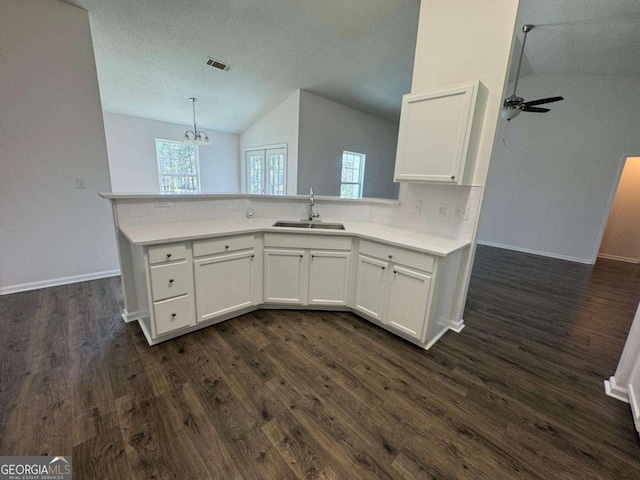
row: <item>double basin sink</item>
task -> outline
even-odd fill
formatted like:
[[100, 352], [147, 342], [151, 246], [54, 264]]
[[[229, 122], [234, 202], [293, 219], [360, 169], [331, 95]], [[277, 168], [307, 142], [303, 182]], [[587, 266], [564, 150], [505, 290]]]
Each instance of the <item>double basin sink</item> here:
[[275, 227], [300, 228], [320, 229], [325, 230], [345, 230], [344, 225], [340, 223], [322, 223], [318, 221], [307, 221], [303, 220], [299, 221], [282, 221], [278, 220], [272, 225]]

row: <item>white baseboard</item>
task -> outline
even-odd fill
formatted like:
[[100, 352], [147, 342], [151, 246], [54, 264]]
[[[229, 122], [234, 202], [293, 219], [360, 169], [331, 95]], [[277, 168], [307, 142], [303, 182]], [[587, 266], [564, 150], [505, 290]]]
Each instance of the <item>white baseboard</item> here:
[[498, 248], [514, 251], [536, 255], [548, 257], [557, 259], [570, 261], [578, 263], [587, 264], [591, 265], [592, 263], [591, 259], [581, 258], [541, 251], [524, 248], [501, 244], [489, 242], [481, 241], [476, 242], [481, 245]]
[[452, 321], [449, 326], [449, 329], [457, 333], [459, 333], [463, 330], [465, 326], [464, 319], [461, 318], [458, 322], [454, 322]]
[[609, 396], [617, 399], [626, 403], [629, 403], [629, 399], [627, 389], [622, 387], [618, 386], [616, 382], [615, 376], [611, 376], [609, 379], [604, 381], [605, 393]]
[[75, 283], [111, 277], [120, 275], [120, 270], [111, 270], [109, 271], [105, 271], [66, 277], [62, 277], [54, 279], [27, 283], [3, 287], [0, 287], [0, 295], [4, 295], [21, 292]]
[[625, 257], [607, 254], [602, 253], [598, 253], [598, 258], [602, 258], [607, 259], [619, 261], [636, 264], [640, 263], [640, 259]]
[[444, 327], [425, 347], [424, 346], [425, 350], [429, 350], [443, 335], [450, 329], [448, 327]]

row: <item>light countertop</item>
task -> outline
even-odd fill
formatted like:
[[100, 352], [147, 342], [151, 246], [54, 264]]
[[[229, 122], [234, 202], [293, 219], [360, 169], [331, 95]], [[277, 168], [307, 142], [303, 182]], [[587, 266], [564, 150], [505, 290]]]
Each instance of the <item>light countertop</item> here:
[[276, 233], [292, 233], [308, 235], [352, 236], [387, 243], [392, 245], [438, 256], [446, 256], [469, 245], [469, 241], [457, 240], [378, 224], [354, 222], [342, 222], [346, 230], [325, 230], [296, 228], [272, 227], [276, 221], [287, 219], [264, 218], [240, 218], [232, 219], [160, 224], [137, 226], [121, 226], [120, 230], [133, 245], [149, 245], [192, 240], [237, 234], [265, 232]]

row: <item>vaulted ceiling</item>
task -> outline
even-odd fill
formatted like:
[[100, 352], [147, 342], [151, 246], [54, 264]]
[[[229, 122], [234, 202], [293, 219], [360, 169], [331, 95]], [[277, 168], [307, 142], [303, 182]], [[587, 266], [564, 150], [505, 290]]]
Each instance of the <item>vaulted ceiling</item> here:
[[[200, 126], [223, 131], [240, 132], [296, 90], [301, 88], [372, 114], [395, 121], [399, 118], [401, 96], [410, 91], [420, 0], [135, 0], [64, 0], [89, 11], [103, 108], [107, 111], [184, 124], [191, 123], [190, 96], [198, 97], [198, 118]], [[517, 34], [522, 39], [521, 25], [529, 22], [538, 26], [528, 37], [523, 73], [548, 73], [640, 75], [640, 28], [640, 0], [521, 0]], [[229, 73], [214, 69], [204, 64], [209, 56], [233, 65]]]

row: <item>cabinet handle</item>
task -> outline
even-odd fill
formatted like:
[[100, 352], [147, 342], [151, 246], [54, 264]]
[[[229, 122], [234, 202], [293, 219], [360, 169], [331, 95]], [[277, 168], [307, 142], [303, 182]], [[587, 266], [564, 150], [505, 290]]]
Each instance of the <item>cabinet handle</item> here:
[[167, 253], [166, 256], [168, 258], [169, 258], [173, 255], [171, 253]]
[[169, 279], [169, 283], [173, 283], [174, 281], [174, 279]]
[[394, 256], [390, 254], [388, 256], [389, 260], [390, 259]]
[[225, 245], [225, 249], [229, 249], [231, 247], [229, 245]]
[[172, 318], [177, 316], [177, 314], [176, 313], [172, 313], [171, 316]]

